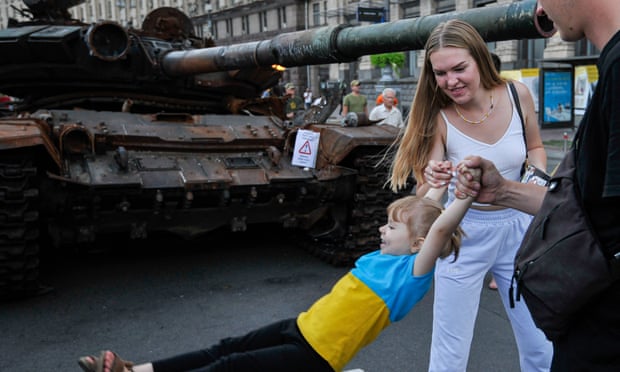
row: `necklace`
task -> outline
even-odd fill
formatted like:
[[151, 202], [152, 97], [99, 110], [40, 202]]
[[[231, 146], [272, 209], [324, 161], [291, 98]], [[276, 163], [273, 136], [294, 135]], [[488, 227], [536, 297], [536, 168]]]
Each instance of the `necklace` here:
[[470, 124], [476, 125], [479, 124], [483, 123], [490, 115], [493, 112], [494, 108], [494, 104], [493, 95], [491, 92], [490, 97], [490, 106], [488, 111], [483, 115], [481, 119], [476, 121], [470, 120], [464, 117], [464, 115], [459, 111], [458, 106], [455, 102], [454, 107], [456, 111], [456, 112], [462, 120]]

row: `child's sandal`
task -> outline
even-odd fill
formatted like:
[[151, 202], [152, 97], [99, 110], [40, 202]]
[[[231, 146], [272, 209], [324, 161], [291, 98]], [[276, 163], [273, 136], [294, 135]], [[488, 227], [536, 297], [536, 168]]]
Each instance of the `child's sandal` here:
[[[131, 362], [122, 360], [116, 353], [109, 351], [102, 351], [99, 357], [89, 356], [79, 358], [78, 363], [84, 372], [127, 372], [125, 371], [133, 372], [133, 363]], [[109, 369], [106, 369], [105, 363], [105, 359], [106, 353], [111, 353], [114, 357], [111, 365]]]

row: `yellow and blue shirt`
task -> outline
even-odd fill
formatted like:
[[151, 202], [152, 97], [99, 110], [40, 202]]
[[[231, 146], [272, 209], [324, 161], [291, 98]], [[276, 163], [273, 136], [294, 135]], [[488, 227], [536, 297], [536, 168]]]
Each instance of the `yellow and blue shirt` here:
[[392, 323], [401, 320], [429, 290], [433, 275], [433, 270], [422, 276], [413, 276], [413, 267], [417, 254], [400, 256], [388, 255], [375, 251], [362, 256], [357, 260], [355, 268], [342, 277], [334, 286], [331, 291], [316, 302], [305, 312], [301, 313], [297, 319], [297, 324], [306, 341], [337, 371], [341, 371], [359, 350], [374, 340], [382, 330]]

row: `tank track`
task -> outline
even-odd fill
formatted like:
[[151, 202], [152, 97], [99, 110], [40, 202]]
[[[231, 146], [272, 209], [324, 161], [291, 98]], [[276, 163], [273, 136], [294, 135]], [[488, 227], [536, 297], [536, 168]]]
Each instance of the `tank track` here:
[[0, 153], [0, 299], [4, 299], [37, 294], [41, 289], [38, 284], [39, 266], [39, 235], [40, 231], [38, 206], [39, 191], [35, 185], [37, 170], [32, 159], [22, 151]]
[[[405, 192], [393, 193], [385, 184], [389, 176], [389, 164], [380, 161], [382, 155], [374, 154], [366, 154], [354, 158], [353, 167], [358, 170], [357, 183], [352, 207], [348, 216], [348, 224], [343, 237], [324, 237], [311, 239], [305, 242], [304, 247], [310, 252], [324, 261], [336, 266], [350, 266], [362, 255], [379, 248], [380, 240], [380, 234], [378, 228], [386, 223], [386, 207], [393, 201], [409, 193]], [[404, 190], [411, 190], [409, 186]]]

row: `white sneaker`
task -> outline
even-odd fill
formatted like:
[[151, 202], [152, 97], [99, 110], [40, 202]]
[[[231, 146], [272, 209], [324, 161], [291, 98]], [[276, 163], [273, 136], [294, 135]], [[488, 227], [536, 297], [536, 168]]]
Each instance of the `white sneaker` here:
[[343, 372], [364, 372], [364, 370], [362, 369], [357, 368], [355, 369], [344, 370]]

